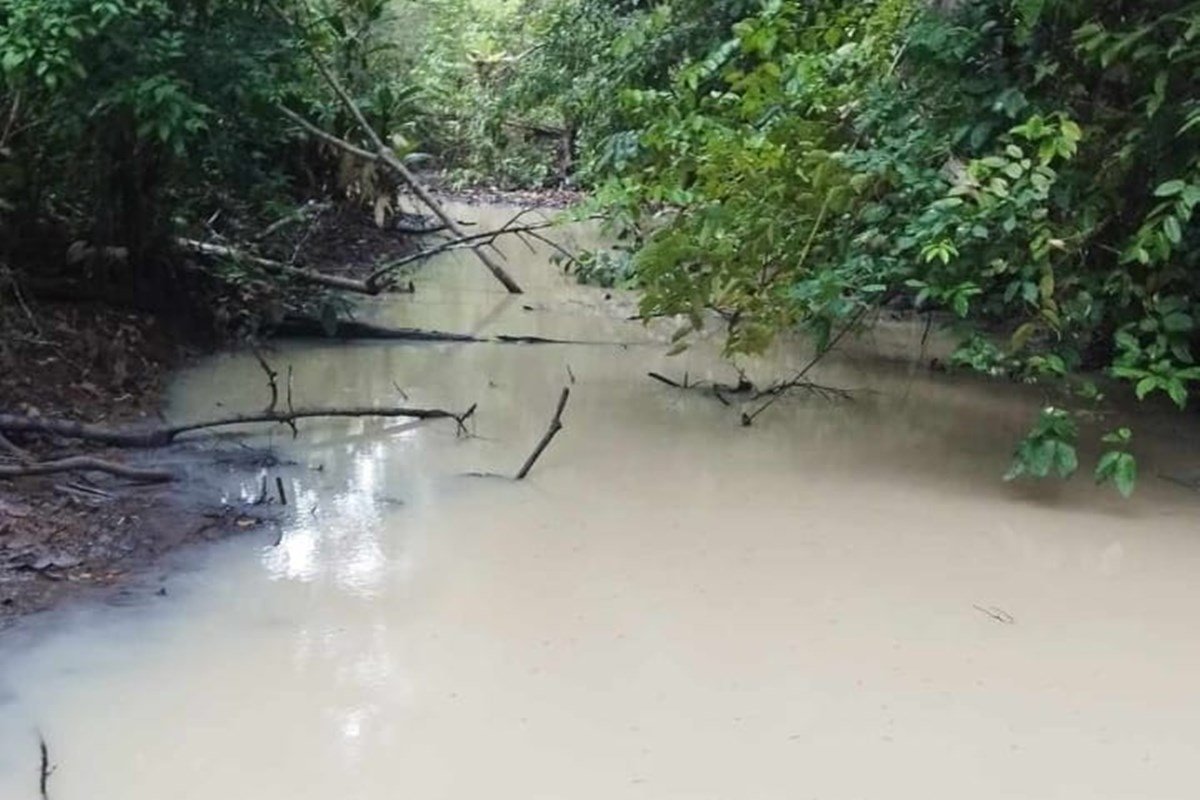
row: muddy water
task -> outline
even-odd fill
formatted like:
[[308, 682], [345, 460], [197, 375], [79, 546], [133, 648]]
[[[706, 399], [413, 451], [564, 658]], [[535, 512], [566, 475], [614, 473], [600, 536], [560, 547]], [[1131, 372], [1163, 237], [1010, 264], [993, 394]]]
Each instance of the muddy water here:
[[[416, 276], [417, 294], [365, 311], [381, 321], [479, 333], [537, 334], [621, 345], [288, 345], [273, 358], [294, 368], [294, 394], [302, 403], [407, 403], [461, 408], [479, 402], [474, 438], [456, 438], [454, 425], [351, 420], [305, 424], [296, 442], [285, 432], [259, 435], [291, 463], [278, 467], [291, 499], [281, 536], [259, 532], [186, 557], [182, 567], [126, 605], [79, 608], [0, 641], [0, 798], [37, 798], [38, 732], [50, 746], [54, 800], [492, 798], [550, 799], [783, 798], [1194, 798], [1200, 721], [1200, 531], [1195, 494], [1150, 476], [1130, 503], [1081, 482], [1025, 488], [998, 481], [1012, 437], [1029, 421], [1041, 398], [1006, 387], [948, 380], [870, 353], [915, 354], [922, 332], [892, 325], [822, 369], [822, 382], [871, 389], [849, 404], [801, 397], [779, 403], [748, 430], [737, 425], [737, 409], [647, 380], [647, 370], [729, 379], [708, 344], [668, 360], [662, 331], [627, 322], [628, 302], [569, 284], [536, 252], [507, 248], [527, 296], [508, 299], [467, 256], [441, 260]], [[179, 377], [172, 416], [186, 419], [264, 403], [264, 385], [252, 359], [219, 357]], [[1145, 471], [1182, 469], [1196, 432], [1144, 419]], [[465, 472], [513, 473], [544, 429], [558, 393], [575, 376], [563, 431], [525, 484]], [[804, 360], [798, 351], [753, 367], [773, 376]], [[256, 494], [253, 480], [229, 494]]]

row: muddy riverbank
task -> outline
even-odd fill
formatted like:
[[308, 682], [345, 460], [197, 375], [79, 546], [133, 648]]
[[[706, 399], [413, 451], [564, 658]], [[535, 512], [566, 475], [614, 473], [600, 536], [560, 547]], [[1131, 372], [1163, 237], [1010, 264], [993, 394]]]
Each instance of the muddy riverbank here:
[[[0, 480], [0, 629], [28, 613], [45, 610], [77, 594], [123, 601], [130, 592], [158, 591], [151, 578], [160, 557], [182, 546], [256, 530], [270, 519], [264, 508], [231, 501], [224, 493], [232, 475], [254, 474], [274, 461], [270, 453], [250, 453], [228, 441], [218, 446], [185, 446], [153, 451], [127, 451], [49, 437], [13, 435], [10, 441], [24, 452], [0, 448], [0, 459], [14, 465], [26, 456], [46, 460], [82, 454], [132, 466], [179, 471], [181, 480], [165, 486], [135, 486], [128, 481], [93, 473]], [[115, 426], [143, 426], [163, 420], [166, 388], [174, 372], [237, 336], [248, 311], [270, 316], [270, 307], [238, 310], [236, 298], [228, 302], [230, 313], [196, 314], [213, 328], [197, 328], [195, 319], [171, 326], [146, 314], [88, 301], [44, 299], [22, 294], [0, 325], [0, 409], [10, 413]], [[412, 252], [413, 238], [395, 230], [380, 230], [358, 210], [321, 207], [304, 225], [285, 230], [274, 245], [333, 275], [363, 276], [380, 260]], [[265, 399], [266, 387], [261, 377], [257, 381]]]

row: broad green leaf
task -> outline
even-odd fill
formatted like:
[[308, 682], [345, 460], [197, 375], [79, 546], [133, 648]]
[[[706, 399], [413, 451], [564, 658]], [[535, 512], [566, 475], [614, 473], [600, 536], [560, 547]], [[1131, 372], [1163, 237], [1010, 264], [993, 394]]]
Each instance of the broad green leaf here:
[[1175, 179], [1177, 180], [1171, 180], [1159, 185], [1155, 190], [1154, 194], [1158, 197], [1171, 197], [1183, 193], [1187, 186], [1186, 181]]

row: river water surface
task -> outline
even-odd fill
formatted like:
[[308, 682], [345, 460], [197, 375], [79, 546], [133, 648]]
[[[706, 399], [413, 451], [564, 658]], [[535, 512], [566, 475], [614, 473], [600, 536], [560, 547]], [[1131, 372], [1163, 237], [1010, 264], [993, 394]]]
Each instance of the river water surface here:
[[[38, 735], [49, 744], [52, 800], [617, 800], [672, 800], [1194, 798], [1200, 790], [1200, 505], [1195, 494], [1153, 475], [1185, 467], [1197, 434], [1168, 420], [1142, 420], [1144, 486], [1131, 502], [1079, 479], [1064, 485], [1013, 486], [1000, 481], [1013, 440], [1035, 415], [1041, 399], [1016, 387], [952, 379], [912, 367], [922, 331], [887, 326], [821, 368], [821, 381], [864, 390], [853, 403], [800, 396], [781, 401], [744, 429], [735, 408], [649, 380], [646, 371], [729, 380], [710, 343], [668, 359], [669, 330], [628, 321], [630, 301], [571, 283], [539, 251], [505, 248], [527, 295], [510, 299], [468, 255], [443, 258], [416, 274], [417, 293], [365, 310], [379, 321], [482, 334], [527, 334], [620, 344], [557, 345], [441, 344], [284, 345], [271, 360], [293, 368], [297, 404], [479, 406], [473, 438], [458, 438], [453, 424], [362, 420], [313, 421], [299, 435], [257, 431], [251, 443], [277, 446], [290, 499], [281, 534], [258, 532], [189, 554], [151, 590], [127, 604], [74, 607], [0, 639], [0, 799], [38, 798]], [[250, 356], [216, 357], [179, 376], [170, 415], [181, 420], [264, 405], [263, 377]], [[467, 473], [514, 473], [545, 429], [560, 390], [572, 386], [564, 429], [524, 484]], [[752, 367], [762, 377], [783, 377], [805, 358], [798, 347]], [[495, 225], [507, 210], [460, 210]], [[256, 479], [229, 494], [255, 495]]]

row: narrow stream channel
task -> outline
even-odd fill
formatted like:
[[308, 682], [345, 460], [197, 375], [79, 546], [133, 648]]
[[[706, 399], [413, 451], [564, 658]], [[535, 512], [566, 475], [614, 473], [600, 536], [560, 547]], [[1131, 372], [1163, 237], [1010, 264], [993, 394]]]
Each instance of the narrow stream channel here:
[[[479, 402], [474, 438], [457, 438], [453, 424], [334, 419], [254, 437], [296, 464], [278, 469], [292, 498], [280, 541], [261, 531], [186, 555], [162, 582], [166, 591], [123, 606], [76, 607], [0, 640], [0, 799], [37, 799], [39, 733], [49, 745], [51, 800], [482, 800], [672, 800], [1194, 798], [1200, 757], [1200, 532], [1198, 495], [1152, 476], [1197, 450], [1197, 432], [1147, 419], [1143, 488], [1130, 502], [1081, 478], [1064, 485], [1008, 485], [1000, 481], [1013, 440], [1034, 416], [1040, 398], [1016, 387], [939, 376], [871, 353], [917, 353], [920, 330], [884, 330], [822, 368], [822, 382], [867, 390], [850, 403], [800, 396], [780, 402], [748, 429], [714, 398], [649, 381], [647, 371], [729, 379], [710, 342], [676, 359], [664, 356], [670, 331], [628, 321], [632, 301], [571, 282], [539, 252], [508, 243], [509, 263], [529, 294], [510, 299], [468, 255], [450, 255], [416, 273], [417, 292], [366, 310], [376, 321], [482, 334], [525, 334], [619, 344], [559, 345], [439, 344], [283, 345], [272, 360], [294, 369], [297, 403], [433, 405], [461, 409]], [[179, 375], [170, 414], [181, 419], [264, 405], [263, 377], [253, 358], [227, 354]], [[575, 376], [563, 430], [524, 484], [465, 473], [514, 473], [546, 427], [559, 393]], [[777, 378], [805, 359], [788, 351], [755, 368]], [[495, 225], [511, 210], [460, 210]]]

